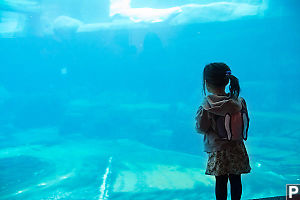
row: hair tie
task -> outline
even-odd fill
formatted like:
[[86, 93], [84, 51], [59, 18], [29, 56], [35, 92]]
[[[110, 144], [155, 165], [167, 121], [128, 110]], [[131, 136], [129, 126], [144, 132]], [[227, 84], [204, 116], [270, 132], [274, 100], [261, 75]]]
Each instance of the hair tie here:
[[227, 76], [232, 74], [231, 71], [226, 71], [226, 74], [225, 75]]

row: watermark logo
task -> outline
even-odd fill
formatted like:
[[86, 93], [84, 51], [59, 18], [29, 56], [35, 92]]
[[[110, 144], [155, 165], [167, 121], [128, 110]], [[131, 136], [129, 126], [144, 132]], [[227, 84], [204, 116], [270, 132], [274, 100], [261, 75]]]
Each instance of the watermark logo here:
[[286, 184], [286, 200], [300, 200], [300, 184]]

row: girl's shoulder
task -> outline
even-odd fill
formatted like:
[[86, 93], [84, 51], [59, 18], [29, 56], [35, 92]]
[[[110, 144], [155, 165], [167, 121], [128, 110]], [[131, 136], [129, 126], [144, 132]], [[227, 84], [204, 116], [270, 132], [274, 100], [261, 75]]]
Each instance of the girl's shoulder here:
[[239, 99], [240, 97], [241, 102], [245, 104], [246, 106], [246, 100], [242, 97], [240, 95]]
[[205, 96], [204, 96], [201, 103], [201, 107], [205, 109], [209, 108], [210, 107], [209, 100], [209, 95]]
[[242, 97], [239, 97], [240, 100], [243, 108], [246, 112], [248, 112], [246, 100]]

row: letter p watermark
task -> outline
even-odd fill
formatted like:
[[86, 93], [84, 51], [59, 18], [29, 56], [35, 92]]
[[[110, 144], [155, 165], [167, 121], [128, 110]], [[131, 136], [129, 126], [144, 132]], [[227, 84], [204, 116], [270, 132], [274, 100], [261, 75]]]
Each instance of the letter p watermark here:
[[286, 184], [286, 200], [300, 200], [300, 184]]

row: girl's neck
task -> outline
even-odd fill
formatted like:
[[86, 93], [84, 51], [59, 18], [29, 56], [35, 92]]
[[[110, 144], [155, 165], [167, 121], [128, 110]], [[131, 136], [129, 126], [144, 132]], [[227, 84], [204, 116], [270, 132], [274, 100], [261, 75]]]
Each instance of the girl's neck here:
[[227, 96], [227, 94], [226, 93], [222, 94], [224, 93], [221, 94], [217, 93], [219, 94], [213, 93], [212, 92], [213, 95], [220, 96]]
[[219, 96], [226, 96], [227, 94], [224, 89], [221, 89], [219, 90], [216, 89], [210, 92], [213, 94]]
[[206, 82], [206, 86], [208, 91], [209, 92], [215, 95], [220, 96], [227, 96], [226, 92], [225, 91], [225, 86], [223, 87], [215, 87], [210, 84]]

